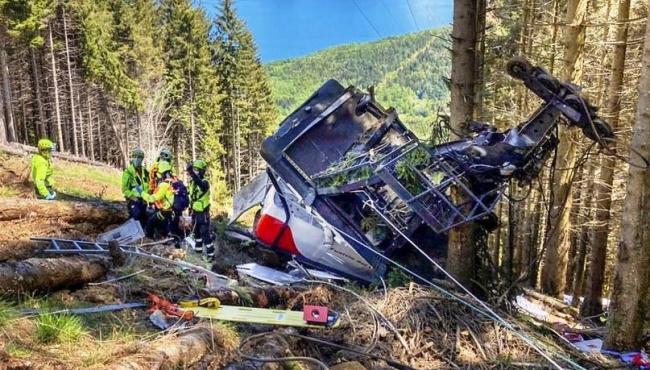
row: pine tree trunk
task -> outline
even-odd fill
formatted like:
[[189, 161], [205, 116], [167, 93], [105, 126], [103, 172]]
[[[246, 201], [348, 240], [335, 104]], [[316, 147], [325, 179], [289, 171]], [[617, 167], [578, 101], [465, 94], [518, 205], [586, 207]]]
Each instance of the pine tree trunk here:
[[549, 66], [549, 72], [553, 75], [555, 75], [556, 50], [557, 37], [558, 33], [559, 6], [560, 0], [553, 0], [553, 26], [551, 34], [551, 41], [550, 45], [551, 49], [550, 51]]
[[42, 100], [41, 77], [36, 58], [36, 50], [34, 47], [30, 47], [31, 64], [32, 74], [32, 80], [34, 87], [35, 100], [36, 102], [38, 113], [37, 136], [43, 137], [47, 137], [46, 119]]
[[52, 26], [48, 24], [48, 36], [50, 51], [51, 59], [52, 77], [54, 92], [54, 103], [56, 126], [58, 150], [61, 151], [65, 151], [64, 139], [62, 129], [61, 116], [60, 109], [59, 94], [57, 72], [53, 39], [52, 32]]
[[[121, 136], [120, 131], [117, 126], [109, 110], [108, 100], [104, 94], [100, 93], [100, 106], [102, 111], [106, 117], [115, 137], [120, 156], [121, 164], [125, 164], [128, 163], [128, 158]], [[100, 138], [101, 141], [101, 135]]]
[[[458, 133], [465, 134], [467, 125], [473, 118], [474, 106], [474, 90], [476, 78], [475, 74], [476, 68], [476, 34], [477, 18], [475, 1], [469, 0], [454, 0], [452, 37], [453, 41], [452, 54], [451, 87], [450, 122], [453, 131]], [[469, 284], [474, 276], [475, 268], [474, 263], [475, 255], [473, 225], [468, 224], [449, 231], [447, 265], [448, 271], [463, 284]], [[457, 193], [455, 198], [459, 198]]]
[[538, 264], [540, 258], [538, 244], [539, 246], [539, 237], [541, 232], [542, 198], [542, 194], [543, 188], [538, 191], [533, 211], [532, 224], [532, 228], [530, 238], [530, 244], [531, 252], [529, 260], [529, 269], [527, 282], [530, 287], [535, 288], [537, 284]]
[[[508, 234], [504, 257], [504, 268], [507, 284], [508, 286], [512, 284], [514, 275], [514, 257], [515, 247], [514, 243], [516, 230], [516, 219], [515, 210], [513, 202], [509, 200], [508, 203]], [[510, 183], [508, 191], [509, 198], [513, 198], [514, 183]]]
[[583, 204], [583, 190], [582, 181], [585, 170], [584, 166], [576, 170], [577, 174], [574, 183], [577, 186], [574, 190], [574, 198], [573, 205], [570, 216], [570, 224], [574, 226], [570, 232], [568, 258], [568, 262], [565, 276], [564, 293], [570, 293], [573, 285], [575, 259], [577, 255], [577, 241], [580, 235], [580, 231], [577, 221], [579, 215]]
[[75, 155], [79, 155], [79, 146], [78, 141], [75, 104], [72, 75], [72, 71], [70, 57], [70, 53], [68, 36], [66, 16], [65, 6], [62, 6], [62, 14], [65, 48], [66, 60], [68, 79], [69, 91], [70, 113], [72, 127], [73, 137], [73, 149]]
[[12, 106], [12, 94], [10, 84], [9, 72], [7, 62], [7, 53], [3, 45], [0, 45], [0, 73], [2, 80], [2, 88], [4, 99], [4, 106], [5, 118], [7, 129], [7, 140], [13, 142], [17, 141], [17, 137]]
[[196, 137], [195, 128], [194, 105], [194, 96], [193, 85], [192, 74], [188, 72], [188, 78], [189, 82], [188, 86], [189, 90], [190, 108], [190, 117], [191, 139], [190, 137], [191, 143], [191, 149], [192, 161], [196, 160]]
[[87, 157], [86, 147], [85, 145], [86, 141], [85, 128], [83, 120], [83, 116], [81, 106], [81, 100], [79, 90], [77, 90], [77, 105], [78, 119], [80, 131], [80, 135], [81, 153], [84, 157]]
[[[596, 197], [596, 224], [593, 229], [591, 236], [590, 274], [587, 281], [587, 289], [585, 293], [585, 299], [581, 307], [581, 316], [592, 316], [602, 312], [602, 298], [610, 218], [610, 210], [612, 201], [611, 192], [614, 176], [615, 161], [613, 156], [606, 155], [602, 157], [599, 181], [596, 185], [595, 193]], [[609, 95], [607, 99], [607, 119], [615, 132], [619, 124], [619, 114], [621, 106], [621, 96], [623, 84], [630, 4], [630, 0], [619, 0], [618, 8], [616, 41], [613, 54], [611, 74], [607, 90]], [[615, 145], [611, 145], [609, 150], [616, 152]]]
[[92, 160], [96, 160], [95, 149], [95, 144], [93, 132], [93, 124], [92, 107], [90, 103], [90, 91], [86, 91], [86, 97], [87, 113], [88, 117], [87, 120], [89, 136], [90, 155]]
[[[576, 256], [574, 260], [572, 285], [571, 286], [571, 293], [574, 298], [573, 305], [578, 307], [579, 299], [583, 294], [583, 290], [585, 274], [585, 263], [587, 250], [589, 245], [588, 235], [591, 227], [587, 224], [591, 220], [592, 208], [592, 197], [584, 197], [582, 203], [582, 208], [577, 219], [577, 225], [581, 225], [576, 240]], [[594, 161], [590, 159], [585, 170], [585, 174], [586, 182], [581, 191], [586, 194], [587, 192], [591, 193], [593, 188], [595, 165]]]
[[[572, 205], [571, 187], [573, 179], [576, 154], [575, 142], [576, 138], [575, 131], [570, 131], [567, 127], [560, 125], [559, 130], [560, 142], [557, 149], [557, 158], [556, 169], [553, 179], [553, 195], [550, 206], [546, 239], [546, 253], [542, 270], [541, 286], [542, 292], [555, 296], [562, 294], [564, 290], [565, 276], [568, 260], [569, 239], [571, 226], [569, 218]], [[564, 36], [564, 43], [563, 80], [578, 82], [582, 73], [581, 67], [582, 50], [584, 45], [584, 21], [588, 0], [569, 0], [567, 6], [566, 21], [567, 25]]]
[[[0, 113], [0, 144], [7, 143], [7, 133], [5, 124], [4, 115]], [[2, 106], [3, 102], [4, 101], [3, 94], [0, 93], [0, 107]]]
[[642, 331], [647, 312], [648, 297], [650, 281], [650, 229], [647, 224], [650, 219], [650, 179], [647, 166], [639, 157], [650, 158], [650, 18], [647, 20], [639, 87], [639, 97], [631, 147], [636, 154], [630, 154], [629, 174], [627, 184], [627, 194], [625, 199], [620, 239], [617, 257], [617, 261], [604, 348], [611, 348], [617, 350], [639, 350], [642, 346]]

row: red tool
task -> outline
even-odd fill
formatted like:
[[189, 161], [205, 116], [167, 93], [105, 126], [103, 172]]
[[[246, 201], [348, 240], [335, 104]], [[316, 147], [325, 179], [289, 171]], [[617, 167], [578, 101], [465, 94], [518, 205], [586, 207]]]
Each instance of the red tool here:
[[177, 304], [175, 304], [165, 299], [159, 297], [153, 294], [149, 294], [148, 298], [152, 303], [152, 304], [147, 311], [152, 313], [157, 310], [161, 311], [167, 315], [176, 317], [188, 320], [191, 320], [194, 316], [192, 311], [180, 309]]
[[303, 308], [303, 319], [309, 324], [323, 325], [327, 324], [328, 320], [328, 307], [318, 306], [305, 305]]

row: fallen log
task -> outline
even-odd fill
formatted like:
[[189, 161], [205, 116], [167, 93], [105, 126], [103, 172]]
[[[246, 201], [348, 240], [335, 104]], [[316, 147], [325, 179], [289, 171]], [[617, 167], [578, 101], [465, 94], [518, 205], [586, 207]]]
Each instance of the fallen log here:
[[[38, 152], [37, 148], [30, 146], [18, 143], [0, 144], [0, 151], [2, 151], [13, 155], [24, 156], [28, 154], [33, 154]], [[75, 155], [59, 152], [53, 152], [52, 155], [55, 159], [56, 158], [71, 162], [89, 164], [95, 166], [100, 166], [115, 169], [114, 167], [102, 162], [94, 161], [82, 157], [74, 156]]]
[[531, 289], [526, 289], [523, 290], [525, 294], [537, 300], [542, 302], [559, 311], [573, 316], [574, 318], [578, 317], [579, 313], [576, 308], [566, 304], [558, 299], [553, 297], [547, 296], [543, 294], [537, 292]]
[[206, 354], [213, 353], [213, 357], [219, 355], [221, 359], [211, 358], [210, 366], [222, 365], [226, 363], [228, 356], [233, 356], [236, 343], [231, 334], [225, 334], [215, 326], [211, 328], [207, 324], [193, 328], [189, 331], [177, 336], [167, 336], [154, 342], [138, 353], [123, 358], [117, 362], [108, 366], [105, 370], [146, 370], [186, 368], [200, 361]]
[[9, 260], [23, 260], [31, 257], [44, 248], [43, 244], [35, 241], [27, 240], [0, 240], [0, 263]]
[[126, 218], [126, 210], [120, 205], [115, 203], [111, 203], [87, 201], [83, 202], [55, 201], [49, 201], [33, 199], [25, 199], [5, 198], [0, 200], [0, 221], [11, 221], [28, 218], [45, 219], [57, 219], [69, 223], [92, 223], [106, 225], [111, 225], [123, 222]]
[[77, 256], [73, 257], [49, 258], [31, 258], [23, 261], [0, 264], [0, 291], [21, 292], [46, 291], [66, 287], [80, 285], [97, 280], [106, 274], [109, 264], [107, 260], [96, 258], [91, 259]]

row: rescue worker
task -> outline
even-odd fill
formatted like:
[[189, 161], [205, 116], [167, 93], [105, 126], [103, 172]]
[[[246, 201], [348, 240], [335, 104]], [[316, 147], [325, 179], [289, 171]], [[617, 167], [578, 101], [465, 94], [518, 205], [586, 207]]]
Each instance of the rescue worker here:
[[174, 217], [173, 207], [174, 201], [174, 192], [172, 186], [174, 180], [169, 162], [164, 161], [158, 163], [157, 174], [157, 185], [155, 191], [151, 194], [144, 191], [140, 193], [142, 199], [148, 203], [154, 203], [156, 211], [148, 217], [145, 228], [146, 237], [153, 238], [155, 231], [159, 231], [162, 237], [167, 237], [172, 229], [172, 224]]
[[122, 192], [126, 200], [129, 217], [140, 222], [144, 230], [147, 219], [147, 203], [141, 198], [143, 193], [148, 194], [149, 185], [148, 182], [149, 175], [147, 170], [143, 164], [145, 154], [143, 150], [139, 148], [131, 152], [131, 160], [127, 168], [123, 171], [122, 178]]
[[[166, 148], [162, 148], [159, 155], [151, 166], [149, 173], [149, 187], [151, 192], [155, 191], [156, 186], [158, 178], [159, 167], [161, 163], [166, 162], [169, 166], [169, 168], [173, 168], [171, 166], [172, 154], [170, 150]], [[174, 175], [173, 170], [172, 171], [172, 175]]]
[[51, 154], [54, 148], [54, 142], [44, 138], [38, 141], [37, 145], [38, 149], [38, 153], [33, 156], [31, 162], [31, 172], [36, 194], [39, 198], [49, 200], [54, 200], [57, 194], [53, 189], [53, 168], [51, 162]]
[[186, 169], [191, 179], [188, 187], [190, 202], [190, 212], [192, 219], [192, 228], [196, 237], [194, 249], [197, 252], [202, 253], [205, 245], [205, 252], [208, 257], [214, 257], [214, 248], [210, 232], [210, 186], [209, 182], [205, 177], [207, 166], [205, 161], [198, 159], [188, 165]]

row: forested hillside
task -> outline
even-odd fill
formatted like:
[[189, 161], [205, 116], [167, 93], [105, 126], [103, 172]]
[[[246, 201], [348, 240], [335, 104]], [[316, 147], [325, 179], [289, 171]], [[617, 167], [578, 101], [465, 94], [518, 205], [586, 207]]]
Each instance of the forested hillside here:
[[56, 1], [46, 0], [0, 0], [0, 68], [1, 88], [0, 141], [18, 142], [33, 145], [40, 137], [48, 137], [57, 143], [59, 151], [120, 166], [127, 162], [130, 151], [137, 147], [144, 148], [148, 161], [154, 160], [162, 147], [172, 148], [179, 170], [190, 159], [203, 157], [208, 161], [215, 186], [215, 197], [227, 195], [225, 185], [234, 190], [259, 170], [257, 149], [275, 115], [268, 86], [251, 34], [235, 13], [231, 0], [220, 2], [215, 19], [209, 19], [205, 10], [188, 0], [149, 1], [91, 0]]
[[402, 120], [422, 138], [428, 137], [438, 110], [446, 108], [449, 100], [449, 91], [446, 81], [450, 72], [450, 59], [448, 35], [450, 29], [442, 28], [397, 37], [393, 37], [370, 43], [346, 45], [325, 50], [304, 57], [271, 63], [266, 66], [272, 85], [273, 95], [281, 116], [285, 116], [298, 106], [321, 84], [328, 79], [335, 78], [345, 85], [354, 85], [365, 90], [368, 86], [375, 86], [377, 100], [386, 107], [392, 106], [396, 108]]

